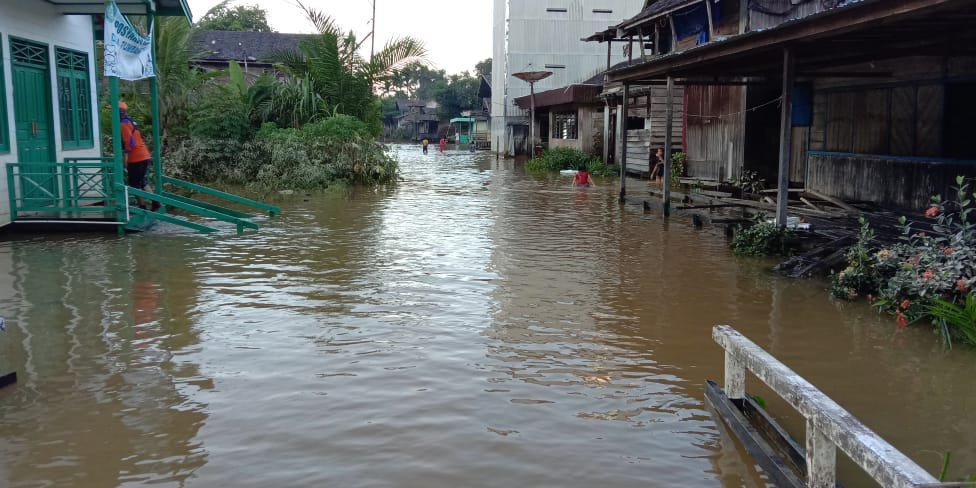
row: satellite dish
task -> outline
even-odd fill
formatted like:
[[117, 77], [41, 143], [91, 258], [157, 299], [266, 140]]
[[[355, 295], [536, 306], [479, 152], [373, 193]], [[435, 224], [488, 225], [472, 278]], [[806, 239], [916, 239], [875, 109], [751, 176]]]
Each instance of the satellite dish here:
[[533, 83], [541, 80], [547, 78], [554, 73], [550, 71], [527, 71], [523, 72], [513, 73], [512, 77], [513, 76], [527, 82]]

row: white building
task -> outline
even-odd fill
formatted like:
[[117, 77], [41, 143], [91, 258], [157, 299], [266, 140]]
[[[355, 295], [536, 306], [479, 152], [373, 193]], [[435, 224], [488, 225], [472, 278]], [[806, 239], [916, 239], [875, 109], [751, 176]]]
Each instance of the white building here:
[[[527, 153], [528, 112], [517, 107], [514, 103], [515, 99], [529, 94], [529, 84], [511, 76], [515, 73], [525, 71], [551, 71], [552, 76], [535, 84], [536, 92], [565, 86], [583, 81], [607, 68], [607, 47], [605, 43], [585, 42], [580, 40], [637, 14], [645, 4], [644, 0], [553, 0], [542, 2], [535, 0], [494, 0], [494, 38], [491, 111], [492, 121], [491, 139], [494, 150], [508, 154]], [[626, 59], [622, 46], [614, 46], [610, 63], [615, 64]]]
[[[16, 208], [43, 206], [58, 210], [79, 205], [77, 196], [95, 187], [97, 180], [80, 174], [88, 170], [66, 164], [70, 160], [92, 161], [102, 156], [98, 115], [97, 83], [101, 76], [95, 69], [95, 35], [105, 9], [104, 1], [54, 0], [0, 0], [0, 228], [12, 221], [11, 201]], [[161, 16], [190, 16], [185, 0], [116, 0], [121, 13], [132, 15], [144, 15], [150, 10]]]

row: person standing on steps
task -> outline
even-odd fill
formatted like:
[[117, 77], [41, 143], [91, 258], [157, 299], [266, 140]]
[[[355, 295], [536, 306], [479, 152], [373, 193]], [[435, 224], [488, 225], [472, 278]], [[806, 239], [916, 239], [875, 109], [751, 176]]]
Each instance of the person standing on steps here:
[[[127, 104], [121, 100], [119, 104], [120, 126], [121, 139], [127, 175], [127, 182], [128, 186], [146, 191], [152, 191], [148, 184], [146, 176], [151, 159], [150, 153], [142, 138], [137, 125], [127, 112]], [[145, 200], [137, 195], [137, 203], [140, 208], [147, 209]], [[158, 210], [161, 206], [159, 202], [152, 201], [152, 211]]]

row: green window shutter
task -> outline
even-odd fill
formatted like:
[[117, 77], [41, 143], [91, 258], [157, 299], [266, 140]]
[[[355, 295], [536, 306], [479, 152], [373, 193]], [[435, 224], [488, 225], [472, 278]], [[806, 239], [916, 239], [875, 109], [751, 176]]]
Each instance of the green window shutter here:
[[88, 54], [61, 48], [56, 48], [59, 110], [62, 144], [64, 148], [86, 148], [93, 147], [92, 115], [90, 95], [90, 82], [88, 68]]
[[[2, 49], [0, 49], [0, 153], [10, 152], [10, 137], [7, 118], [6, 100], [7, 98], [5, 80], [6, 63], [2, 55]], [[3, 35], [0, 35], [0, 46], [2, 46]]]

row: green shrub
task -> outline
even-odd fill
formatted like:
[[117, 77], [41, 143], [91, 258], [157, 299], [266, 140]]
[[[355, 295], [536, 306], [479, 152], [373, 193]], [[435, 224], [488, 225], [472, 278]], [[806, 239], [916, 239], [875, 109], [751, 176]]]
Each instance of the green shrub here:
[[[379, 184], [395, 181], [398, 169], [397, 161], [387, 153], [386, 148], [370, 140], [367, 126], [353, 117], [339, 116], [307, 125], [300, 129], [278, 128], [272, 123], [263, 124], [251, 141], [194, 139], [185, 140], [167, 154], [167, 166], [175, 176], [199, 182], [219, 182], [248, 186], [263, 190], [296, 189], [321, 189], [337, 184]], [[214, 154], [214, 147], [234, 148], [232, 157], [224, 153]]]
[[749, 256], [764, 256], [787, 255], [789, 250], [787, 244], [788, 238], [792, 236], [792, 232], [760, 218], [751, 225], [740, 229], [736, 233], [731, 246], [734, 254]]
[[529, 172], [545, 172], [565, 170], [575, 170], [584, 165], [590, 174], [596, 176], [608, 176], [616, 173], [615, 169], [606, 165], [597, 157], [579, 150], [571, 148], [555, 148], [543, 152], [542, 156], [529, 161], [526, 167]]
[[863, 294], [874, 293], [881, 284], [881, 276], [876, 266], [871, 246], [874, 238], [874, 233], [865, 219], [860, 218], [860, 229], [857, 241], [848, 251], [846, 255], [848, 266], [838, 274], [831, 273], [831, 294], [838, 298], [852, 300]]
[[686, 155], [682, 152], [677, 152], [672, 154], [671, 161], [671, 169], [670, 173], [671, 185], [673, 187], [680, 187], [680, 180], [684, 174]]
[[848, 253], [848, 267], [833, 278], [832, 291], [835, 296], [852, 299], [865, 294], [879, 310], [892, 314], [900, 328], [922, 320], [929, 320], [935, 324], [947, 347], [957, 338], [976, 347], [976, 300], [973, 296], [976, 283], [976, 224], [973, 224], [973, 200], [976, 194], [970, 194], [963, 178], [958, 176], [955, 199], [945, 202], [939, 197], [933, 197], [933, 202], [926, 212], [927, 217], [935, 220], [931, 232], [920, 232], [913, 229], [913, 224], [901, 217], [902, 235], [900, 243], [874, 250], [869, 243], [873, 235], [864, 221], [858, 242]]

